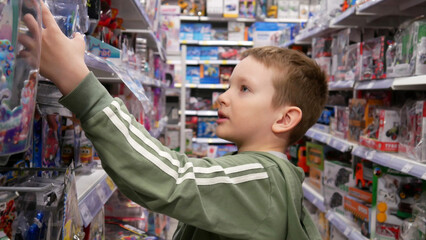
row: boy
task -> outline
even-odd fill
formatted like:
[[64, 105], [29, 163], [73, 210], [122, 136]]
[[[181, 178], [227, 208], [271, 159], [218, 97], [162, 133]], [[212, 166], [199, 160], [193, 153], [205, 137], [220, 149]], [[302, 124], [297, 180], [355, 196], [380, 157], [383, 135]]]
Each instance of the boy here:
[[83, 128], [99, 153], [103, 167], [122, 192], [135, 202], [147, 208], [173, 217], [181, 221], [175, 234], [174, 239], [309, 239], [320, 239], [319, 233], [302, 204], [303, 196], [301, 186], [303, 179], [303, 171], [289, 163], [283, 152], [286, 147], [300, 138], [318, 118], [325, 103], [327, 92], [327, 85], [323, 73], [315, 63], [301, 53], [274, 47], [257, 48], [246, 51], [241, 62], [236, 67], [230, 79], [230, 87], [219, 99], [217, 136], [232, 141], [238, 146], [238, 153], [215, 159], [192, 159], [164, 147], [136, 122], [119, 99], [113, 99], [84, 64], [84, 41], [80, 34], [69, 40], [61, 32], [49, 11], [43, 5], [43, 22], [46, 28], [42, 32], [41, 74], [53, 81], [65, 96], [60, 102], [74, 112], [81, 121]]

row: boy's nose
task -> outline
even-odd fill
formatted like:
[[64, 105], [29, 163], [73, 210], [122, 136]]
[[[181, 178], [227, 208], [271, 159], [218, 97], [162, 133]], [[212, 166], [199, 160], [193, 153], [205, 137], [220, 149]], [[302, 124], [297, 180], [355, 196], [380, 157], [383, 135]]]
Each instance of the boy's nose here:
[[219, 95], [218, 100], [218, 101], [221, 106], [228, 105], [228, 101], [226, 97], [226, 93], [229, 91], [225, 91], [225, 92]]

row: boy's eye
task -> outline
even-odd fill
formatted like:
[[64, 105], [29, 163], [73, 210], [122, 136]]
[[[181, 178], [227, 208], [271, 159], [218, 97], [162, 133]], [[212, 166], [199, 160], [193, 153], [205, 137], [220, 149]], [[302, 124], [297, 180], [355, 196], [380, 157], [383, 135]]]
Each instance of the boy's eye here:
[[247, 86], [243, 85], [242, 85], [240, 90], [243, 92], [248, 92], [249, 90]]

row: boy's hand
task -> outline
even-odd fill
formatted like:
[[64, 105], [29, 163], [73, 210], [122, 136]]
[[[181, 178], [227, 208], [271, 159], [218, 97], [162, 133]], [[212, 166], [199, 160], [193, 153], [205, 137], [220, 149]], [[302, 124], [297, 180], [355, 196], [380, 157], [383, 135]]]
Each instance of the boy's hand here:
[[84, 61], [85, 44], [83, 35], [76, 33], [73, 39], [69, 39], [63, 34], [46, 5], [41, 0], [42, 10], [42, 17], [44, 28], [42, 31], [42, 47], [40, 65], [40, 74], [51, 80], [57, 86], [64, 96], [71, 92], [87, 75], [89, 71]]

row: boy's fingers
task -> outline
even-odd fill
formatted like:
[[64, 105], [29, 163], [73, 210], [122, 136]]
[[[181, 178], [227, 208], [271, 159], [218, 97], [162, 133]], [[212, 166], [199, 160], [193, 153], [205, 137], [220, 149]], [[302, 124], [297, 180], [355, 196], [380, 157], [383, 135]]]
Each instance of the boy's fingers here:
[[23, 18], [23, 20], [25, 24], [35, 39], [38, 39], [39, 37], [39, 27], [38, 23], [35, 19], [31, 14], [26, 14]]
[[42, 0], [41, 0], [42, 12], [42, 19], [43, 23], [46, 28], [52, 28], [58, 27], [54, 18], [50, 11]]

